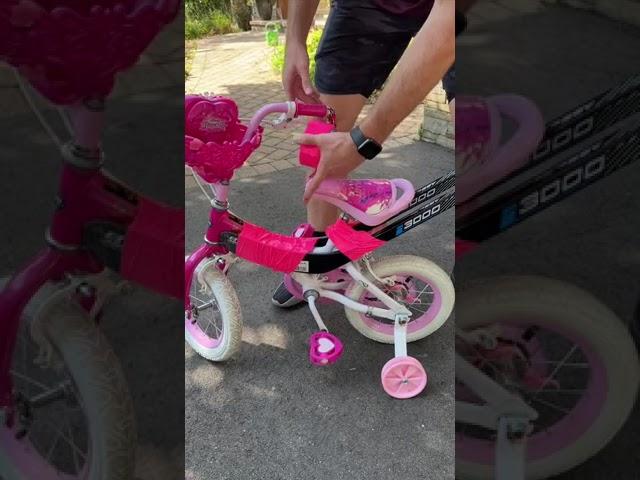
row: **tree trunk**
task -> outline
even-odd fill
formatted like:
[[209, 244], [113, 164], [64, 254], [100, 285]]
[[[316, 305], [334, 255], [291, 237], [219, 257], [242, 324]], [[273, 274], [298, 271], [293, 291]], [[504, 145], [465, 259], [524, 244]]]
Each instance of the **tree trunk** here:
[[241, 30], [245, 31], [250, 30], [251, 11], [251, 7], [247, 1], [248, 0], [231, 0], [231, 7], [232, 15], [237, 25]]
[[273, 6], [273, 0], [255, 0], [257, 9], [259, 15], [262, 20], [271, 20], [272, 16]]

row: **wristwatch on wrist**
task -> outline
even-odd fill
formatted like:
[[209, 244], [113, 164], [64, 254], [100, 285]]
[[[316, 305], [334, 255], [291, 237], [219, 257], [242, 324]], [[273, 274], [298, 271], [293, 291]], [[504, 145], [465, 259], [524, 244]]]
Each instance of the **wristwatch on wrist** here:
[[381, 152], [382, 146], [378, 142], [373, 139], [366, 137], [359, 127], [357, 126], [350, 131], [350, 135], [356, 146], [358, 153], [366, 159], [372, 159]]

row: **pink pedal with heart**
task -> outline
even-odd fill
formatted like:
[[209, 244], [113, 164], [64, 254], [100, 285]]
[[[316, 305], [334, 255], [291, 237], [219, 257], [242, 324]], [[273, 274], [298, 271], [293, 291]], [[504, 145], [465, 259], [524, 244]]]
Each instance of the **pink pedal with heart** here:
[[341, 356], [343, 352], [343, 344], [336, 336], [326, 332], [316, 332], [310, 336], [309, 358], [312, 364], [319, 366], [324, 366], [335, 363]]

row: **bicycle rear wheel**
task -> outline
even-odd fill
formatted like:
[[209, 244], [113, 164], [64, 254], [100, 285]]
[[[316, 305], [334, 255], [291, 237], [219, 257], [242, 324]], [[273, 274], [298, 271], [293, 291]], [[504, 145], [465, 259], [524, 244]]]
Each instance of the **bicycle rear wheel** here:
[[[467, 332], [482, 329], [497, 340], [491, 348], [457, 338], [456, 351], [508, 390], [516, 393], [540, 414], [527, 440], [526, 479], [540, 479], [561, 473], [583, 462], [595, 454], [610, 441], [626, 420], [634, 404], [640, 380], [640, 370], [635, 345], [628, 331], [611, 310], [585, 291], [559, 281], [536, 277], [506, 277], [494, 279], [487, 279], [471, 284], [458, 295], [456, 323], [459, 328]], [[456, 473], [461, 479], [492, 480], [495, 452], [495, 431], [471, 425], [456, 424]], [[481, 398], [458, 380], [456, 387], [456, 400], [481, 404]]]
[[[455, 299], [455, 291], [449, 276], [436, 264], [422, 257], [402, 255], [384, 258], [372, 264], [372, 270], [379, 279], [393, 281], [388, 285], [378, 285], [386, 293], [400, 303], [404, 305], [413, 313], [407, 327], [407, 341], [412, 342], [428, 336], [443, 325], [452, 312]], [[394, 340], [394, 321], [367, 315], [345, 307], [345, 313], [352, 326], [365, 336], [378, 342], [392, 344]], [[360, 282], [352, 282], [347, 289], [345, 295], [354, 300], [370, 306], [386, 308], [375, 296], [368, 292]]]

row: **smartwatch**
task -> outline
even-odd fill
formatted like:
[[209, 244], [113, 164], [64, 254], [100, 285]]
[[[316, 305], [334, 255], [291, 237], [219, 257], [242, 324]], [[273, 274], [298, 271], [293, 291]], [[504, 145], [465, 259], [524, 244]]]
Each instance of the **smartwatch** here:
[[371, 160], [382, 151], [382, 146], [377, 142], [373, 139], [366, 137], [358, 126], [357, 126], [350, 131], [350, 135], [352, 139], [356, 146], [358, 153], [366, 159]]

